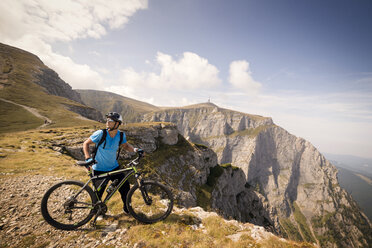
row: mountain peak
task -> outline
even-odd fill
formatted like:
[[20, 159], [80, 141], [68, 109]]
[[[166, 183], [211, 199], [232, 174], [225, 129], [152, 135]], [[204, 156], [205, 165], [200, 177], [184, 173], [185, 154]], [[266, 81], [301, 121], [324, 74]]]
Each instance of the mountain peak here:
[[206, 102], [204, 103], [200, 103], [196, 104], [188, 105], [181, 107], [159, 107], [163, 110], [176, 109], [190, 109], [207, 108], [220, 108], [215, 104], [210, 102]]
[[209, 101], [208, 102], [195, 104], [191, 105], [184, 106], [183, 108], [216, 108], [217, 106], [217, 108], [219, 107], [215, 104]]

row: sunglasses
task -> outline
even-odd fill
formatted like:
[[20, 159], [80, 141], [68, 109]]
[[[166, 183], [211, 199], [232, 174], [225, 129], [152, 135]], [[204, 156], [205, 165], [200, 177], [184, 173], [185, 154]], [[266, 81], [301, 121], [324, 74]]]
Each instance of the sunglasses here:
[[111, 119], [107, 119], [106, 122], [115, 122], [115, 121]]

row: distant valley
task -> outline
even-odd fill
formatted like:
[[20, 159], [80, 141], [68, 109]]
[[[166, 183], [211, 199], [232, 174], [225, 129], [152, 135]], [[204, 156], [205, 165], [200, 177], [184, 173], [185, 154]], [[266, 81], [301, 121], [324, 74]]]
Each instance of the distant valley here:
[[372, 159], [364, 158], [355, 156], [347, 155], [340, 155], [330, 154], [324, 153], [325, 157], [329, 160], [333, 162], [335, 166], [340, 167], [351, 170], [352, 171], [357, 172], [370, 178], [372, 178]]
[[371, 221], [372, 217], [372, 208], [369, 206], [372, 206], [372, 159], [363, 158], [352, 156], [341, 155], [325, 154], [325, 155], [337, 168], [339, 172], [338, 177], [340, 185], [348, 191], [359, 205], [363, 211], [368, 217]]

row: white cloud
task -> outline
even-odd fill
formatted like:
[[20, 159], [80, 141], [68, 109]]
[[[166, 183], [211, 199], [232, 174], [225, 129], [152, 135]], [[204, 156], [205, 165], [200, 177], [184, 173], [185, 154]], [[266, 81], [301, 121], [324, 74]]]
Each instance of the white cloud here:
[[113, 29], [122, 28], [136, 11], [147, 8], [147, 0], [92, 0], [88, 1], [84, 0], [67, 0], [63, 1], [53, 0], [21, 0], [17, 1], [9, 0], [2, 0], [0, 3], [0, 42], [1, 42], [27, 50], [39, 56], [45, 64], [57, 71], [61, 77], [74, 88], [98, 88], [102, 87], [103, 78], [95, 71], [87, 65], [82, 65], [75, 62], [70, 58], [53, 52], [51, 44], [56, 41], [66, 42], [78, 39], [91, 38], [100, 38], [106, 34], [108, 28]]
[[244, 90], [247, 94], [252, 95], [256, 95], [258, 94], [261, 87], [261, 83], [255, 81], [251, 75], [252, 74], [249, 67], [249, 63], [247, 61], [243, 60], [238, 60], [240, 61], [235, 61], [231, 62], [229, 71], [230, 73], [229, 78], [229, 82], [236, 88], [242, 90]]
[[303, 114], [304, 115], [290, 114], [282, 112], [273, 114], [274, 121], [280, 126], [281, 126], [294, 135], [299, 136], [309, 141], [323, 153], [346, 154], [352, 154], [363, 157], [371, 157], [371, 152], [372, 123], [363, 121], [342, 119], [329, 118], [323, 115], [316, 116]]
[[143, 0], [131, 0], [127, 1], [115, 0], [89, 0], [91, 1], [80, 0], [76, 1], [70, 0], [61, 1], [57, 0], [36, 0], [32, 1], [24, 0], [17, 1], [7, 0], [0, 1], [0, 9], [2, 9], [2, 14], [0, 17], [0, 31], [3, 36], [14, 40], [22, 38], [23, 36], [32, 34], [40, 38], [45, 41], [55, 41], [57, 40], [68, 41], [80, 38], [84, 38], [88, 37], [99, 38], [106, 34], [106, 26], [112, 29], [122, 28], [128, 21], [130, 17], [137, 11], [141, 9], [147, 8], [147, 1]]
[[104, 89], [109, 91], [139, 100], [148, 102], [160, 106], [183, 106], [207, 101], [209, 96], [210, 91], [221, 87], [222, 83], [218, 76], [219, 72], [215, 66], [209, 63], [207, 59], [201, 57], [194, 53], [188, 52], [184, 52], [179, 59], [175, 59], [170, 55], [158, 52], [155, 63], [145, 61], [155, 70], [159, 72], [139, 72], [132, 68], [126, 68], [121, 71], [121, 79], [119, 85], [112, 85]]
[[188, 52], [183, 53], [183, 56], [177, 61], [172, 58], [172, 56], [158, 52], [156, 60], [160, 68], [160, 72], [157, 74], [153, 72], [138, 72], [131, 68], [122, 69], [122, 81], [125, 85], [134, 88], [143, 87], [154, 89], [169, 89], [180, 90], [205, 89], [215, 87], [220, 85], [221, 81], [218, 76], [219, 70], [213, 65], [209, 64], [208, 60], [194, 53]]

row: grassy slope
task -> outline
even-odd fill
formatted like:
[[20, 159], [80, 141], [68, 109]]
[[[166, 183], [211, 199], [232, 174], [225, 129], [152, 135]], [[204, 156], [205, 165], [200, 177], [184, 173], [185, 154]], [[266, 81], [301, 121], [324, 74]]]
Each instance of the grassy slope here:
[[80, 95], [84, 103], [100, 111], [103, 115], [109, 112], [113, 111], [121, 113], [123, 115], [126, 122], [132, 122], [132, 120], [140, 114], [158, 110], [159, 108], [153, 105], [143, 102], [139, 101], [116, 94], [108, 92], [103, 91], [89, 90], [76, 90]]
[[[35, 80], [34, 75], [39, 72], [39, 68], [47, 68], [36, 56], [24, 51], [0, 43], [0, 51], [1, 59], [11, 61], [13, 69], [7, 74], [8, 78], [6, 86], [0, 89], [0, 97], [17, 103], [23, 105], [37, 109], [40, 114], [49, 118], [53, 123], [48, 127], [62, 127], [89, 124], [93, 121], [84, 120], [77, 118], [79, 115], [70, 111], [66, 110], [63, 104], [84, 106], [80, 104], [62, 97], [47, 94], [43, 88], [32, 82]], [[25, 130], [38, 126], [40, 123], [40, 119], [31, 117], [27, 114], [23, 115], [17, 115], [17, 118], [8, 118], [8, 113], [14, 117], [15, 113], [12, 114], [9, 108], [13, 108], [19, 113], [25, 113], [25, 111], [15, 107], [7, 106], [1, 101], [1, 109], [2, 113], [1, 118], [4, 126], [10, 127], [5, 131], [14, 130], [12, 131]], [[25, 126], [18, 124], [23, 122], [28, 123]], [[12, 130], [12, 126], [17, 128]]]
[[[43, 120], [35, 116], [28, 111], [21, 107], [13, 104], [2, 101], [0, 101], [0, 133], [10, 132], [15, 131], [21, 131], [36, 128], [42, 125], [44, 122]], [[11, 122], [11, 125], [8, 124]]]

